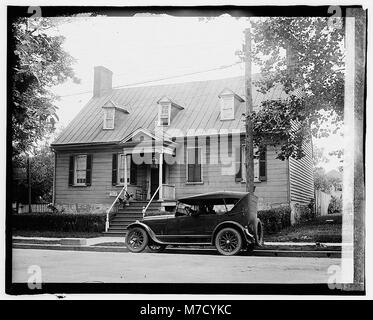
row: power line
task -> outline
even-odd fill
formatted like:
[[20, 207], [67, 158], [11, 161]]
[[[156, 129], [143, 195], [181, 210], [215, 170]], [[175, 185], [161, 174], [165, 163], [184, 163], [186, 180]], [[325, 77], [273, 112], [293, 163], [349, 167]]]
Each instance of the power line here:
[[[243, 63], [241, 60], [240, 62], [236, 62], [229, 65], [225, 65], [215, 68], [204, 70], [188, 73], [161, 78], [154, 79], [140, 82], [132, 83], [116, 86], [113, 87], [113, 89], [117, 89], [136, 85], [146, 84], [148, 83], [161, 81], [170, 79], [179, 78], [185, 76], [193, 75], [208, 72], [218, 70], [222, 70]], [[74, 94], [64, 95], [58, 96], [61, 97], [68, 97], [80, 95], [85, 94], [92, 93], [92, 89], [88, 91], [84, 91], [75, 93]]]

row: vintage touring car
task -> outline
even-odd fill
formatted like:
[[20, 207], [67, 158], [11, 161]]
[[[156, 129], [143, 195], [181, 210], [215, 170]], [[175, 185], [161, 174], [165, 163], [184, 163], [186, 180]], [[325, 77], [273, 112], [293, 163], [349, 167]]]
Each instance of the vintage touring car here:
[[[194, 245], [214, 245], [219, 252], [224, 255], [235, 255], [243, 249], [250, 250], [263, 244], [263, 227], [261, 221], [257, 218], [256, 203], [256, 196], [249, 197], [249, 192], [232, 192], [222, 191], [201, 194], [184, 198], [178, 200], [175, 211], [171, 214], [145, 217], [140, 221], [133, 223], [127, 227], [126, 246], [132, 252], [141, 252], [148, 246], [151, 251], [160, 252], [164, 250], [167, 245], [178, 245], [183, 246]], [[253, 199], [250, 206], [249, 198]]]

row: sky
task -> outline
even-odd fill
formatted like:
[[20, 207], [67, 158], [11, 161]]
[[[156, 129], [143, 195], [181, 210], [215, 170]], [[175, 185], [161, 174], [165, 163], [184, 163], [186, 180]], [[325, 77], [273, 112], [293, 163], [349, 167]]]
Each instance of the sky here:
[[[53, 91], [61, 97], [57, 104], [59, 108], [58, 115], [60, 120], [57, 128], [63, 128], [68, 124], [92, 96], [94, 66], [102, 65], [113, 71], [113, 86], [119, 86], [176, 76], [180, 77], [145, 84], [145, 85], [203, 80], [231, 77], [244, 74], [244, 64], [239, 59], [235, 52], [242, 49], [244, 36], [243, 31], [249, 25], [245, 18], [238, 19], [226, 16], [206, 22], [194, 17], [172, 17], [158, 16], [142, 17], [108, 17], [72, 18], [69, 23], [60, 24], [53, 32], [65, 36], [64, 49], [77, 60], [73, 67], [77, 77], [81, 80], [80, 84], [76, 84], [70, 81], [53, 88]], [[336, 136], [330, 138], [314, 140], [314, 145], [324, 148], [327, 153], [343, 145], [343, 138]], [[327, 171], [336, 168], [339, 163], [333, 160], [323, 165]], [[253, 65], [252, 70], [253, 74], [259, 72], [258, 66]], [[219, 68], [223, 66], [231, 66], [224, 68], [207, 72], [203, 71]], [[195, 73], [187, 76], [179, 75]]]

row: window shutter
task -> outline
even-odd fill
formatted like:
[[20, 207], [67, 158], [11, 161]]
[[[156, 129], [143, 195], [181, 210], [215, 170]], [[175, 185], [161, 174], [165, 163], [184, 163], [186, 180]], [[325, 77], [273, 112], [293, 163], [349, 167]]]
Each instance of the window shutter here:
[[202, 181], [201, 176], [201, 163], [200, 156], [201, 158], [200, 149], [196, 146], [198, 146], [198, 142], [196, 140], [195, 157], [194, 174], [194, 179], [193, 181], [197, 182], [201, 182]]
[[69, 186], [73, 186], [74, 180], [73, 182], [74, 178], [74, 156], [70, 155], [69, 162], [69, 171], [68, 184]]
[[228, 156], [231, 157], [232, 155], [232, 135], [230, 132], [228, 135]]
[[131, 154], [130, 157], [131, 161], [130, 170], [130, 184], [132, 185], [136, 185], [137, 183], [137, 166], [134, 162]]
[[210, 164], [210, 152], [211, 154], [210, 145], [210, 136], [207, 136], [206, 139], [206, 164]]
[[86, 184], [87, 186], [91, 186], [92, 176], [92, 155], [90, 154], [88, 154], [86, 158]]
[[193, 182], [194, 180], [194, 165], [188, 164], [188, 180], [186, 181], [190, 182]]
[[117, 154], [113, 154], [112, 157], [112, 184], [114, 187], [117, 183], [117, 170], [118, 172], [117, 168], [118, 162], [117, 158], [118, 156]]
[[265, 181], [267, 180], [266, 173], [266, 147], [264, 147], [264, 148], [260, 150], [259, 161], [259, 177], [260, 181]]
[[194, 180], [192, 181], [196, 182], [200, 182], [202, 181], [201, 176], [201, 165], [195, 165], [194, 176]]
[[235, 148], [235, 160], [236, 168], [235, 166], [236, 171], [235, 180], [237, 182], [241, 182], [242, 180], [242, 157], [241, 146]]
[[[189, 170], [187, 170], [187, 143], [187, 139], [188, 138], [184, 137], [183, 142], [183, 150], [184, 148], [183, 157], [183, 161], [180, 167], [182, 173], [185, 173], [185, 180], [188, 181], [189, 181], [187, 174], [187, 171], [189, 172]], [[184, 179], [184, 176], [183, 177]]]

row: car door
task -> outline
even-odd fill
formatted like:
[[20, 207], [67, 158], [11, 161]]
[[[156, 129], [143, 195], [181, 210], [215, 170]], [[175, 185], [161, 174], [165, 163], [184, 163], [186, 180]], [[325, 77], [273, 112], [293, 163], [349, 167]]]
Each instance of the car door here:
[[200, 222], [203, 226], [202, 234], [203, 234], [207, 236], [211, 236], [213, 231], [217, 225], [219, 220], [218, 217], [219, 216], [215, 213], [208, 213], [210, 214], [205, 214], [200, 216]]
[[166, 229], [168, 222], [168, 220], [171, 218], [168, 216], [152, 216], [150, 217], [145, 217], [144, 219], [144, 223], [150, 227], [150, 228], [157, 237], [161, 236], [165, 234], [166, 234]]
[[193, 216], [186, 216], [178, 217], [178, 234], [184, 236], [193, 236], [203, 234], [203, 222], [202, 224], [203, 217], [202, 219], [200, 215], [197, 215]]

